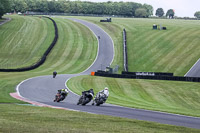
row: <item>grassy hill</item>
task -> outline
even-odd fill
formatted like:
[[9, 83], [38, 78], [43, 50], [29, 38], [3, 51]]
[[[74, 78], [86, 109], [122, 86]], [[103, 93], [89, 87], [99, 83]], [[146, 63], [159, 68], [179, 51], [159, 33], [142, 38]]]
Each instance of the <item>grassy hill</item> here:
[[[21, 81], [31, 77], [42, 75], [50, 75], [54, 70], [58, 71], [58, 74], [69, 73], [77, 73], [86, 69], [93, 61], [95, 59], [97, 47], [97, 41], [91, 31], [82, 25], [66, 19], [60, 18], [52, 18], [57, 22], [59, 33], [59, 38], [57, 44], [48, 57], [46, 62], [40, 67], [34, 70], [28, 72], [14, 73], [4, 73], [0, 72], [0, 132], [84, 132], [154, 132], [199, 132], [199, 130], [161, 124], [107, 116], [98, 115], [62, 110], [47, 108], [34, 107], [21, 101], [19, 101], [9, 96], [9, 92], [15, 92], [15, 88]], [[161, 82], [141, 80], [127, 80], [91, 77], [78, 77], [78, 81], [69, 81], [74, 91], [79, 92], [78, 87], [82, 86], [86, 89], [93, 84], [96, 92], [106, 86], [110, 88], [111, 94], [107, 102], [117, 103], [118, 99], [122, 99], [120, 105], [142, 108], [152, 102], [150, 107], [157, 110], [166, 110], [166, 108], [171, 111], [175, 105], [179, 105], [180, 109], [184, 109], [183, 113], [189, 110], [188, 114], [192, 115], [197, 109], [197, 116], [199, 116], [199, 107], [192, 107], [195, 105], [199, 105], [197, 97], [200, 96], [198, 83], [193, 84], [193, 83]], [[19, 16], [8, 16], [13, 18], [12, 21], [4, 25], [0, 26], [0, 61], [1, 59], [0, 67], [14, 68], [29, 65], [35, 62], [50, 44], [54, 31], [51, 22], [47, 19], [37, 17]], [[113, 39], [115, 44], [115, 59], [112, 65], [122, 64], [122, 29], [124, 28], [126, 19], [116, 19], [121, 21], [115, 21], [112, 23], [99, 23], [99, 18], [94, 18], [83, 18], [93, 22], [103, 27], [105, 31], [109, 33]], [[176, 100], [176, 95], [181, 97], [173, 104], [170, 104], [169, 99]], [[162, 100], [163, 104], [157, 100], [160, 97], [156, 95], [158, 93], [163, 95]], [[162, 93], [163, 89], [171, 91], [170, 93], [166, 92]], [[183, 93], [183, 90], [187, 90], [189, 88], [194, 88], [190, 90]], [[193, 112], [188, 109], [189, 107], [194, 108]], [[189, 98], [188, 103], [183, 97]], [[124, 96], [129, 93], [127, 100]], [[186, 102], [184, 106], [179, 103]], [[194, 95], [191, 100], [189, 95]], [[87, 80], [88, 84], [82, 84]], [[171, 95], [168, 97], [164, 97], [168, 94]], [[135, 21], [135, 19], [130, 19], [130, 21]], [[173, 92], [177, 92], [173, 97]], [[177, 91], [173, 90], [174, 86]], [[128, 32], [132, 32], [130, 28]], [[99, 85], [95, 85], [98, 81]], [[118, 93], [122, 91], [122, 95]], [[129, 24], [127, 27], [131, 27]], [[153, 89], [155, 86], [156, 90]], [[140, 104], [136, 102], [141, 102]]]
[[[81, 72], [86, 69], [92, 64], [96, 57], [97, 49], [97, 41], [95, 37], [91, 31], [87, 28], [70, 20], [57, 18], [55, 20], [57, 24], [59, 32], [59, 38], [57, 43], [52, 51], [47, 58], [46, 62], [40, 67], [34, 70], [26, 72], [18, 73], [6, 73], [0, 72], [0, 91], [2, 91], [0, 100], [0, 102], [6, 102], [13, 101], [13, 98], [10, 98], [9, 93], [14, 91], [16, 85], [23, 80], [34, 76], [45, 75], [50, 75], [56, 70], [58, 74], [65, 73], [77, 73]], [[1, 61], [0, 66], [3, 68], [10, 68], [21, 67], [25, 66], [30, 65], [39, 59], [43, 53], [47, 48], [50, 44], [53, 38], [54, 29], [51, 21], [45, 18], [24, 16], [8, 16], [12, 17], [12, 21], [4, 25], [0, 26], [0, 39], [1, 37], [0, 46], [1, 55], [0, 57]], [[34, 22], [42, 26], [36, 26], [33, 24]], [[39, 42], [43, 39], [50, 41]], [[33, 30], [32, 27], [37, 28]], [[47, 34], [42, 34], [45, 32]], [[50, 29], [46, 28], [49, 27]]]
[[172, 113], [181, 114], [200, 117], [200, 98], [199, 100], [200, 94], [200, 84], [198, 83], [185, 82], [169, 81], [147, 80], [135, 79], [131, 79], [109, 78], [102, 77], [84, 76], [78, 76], [80, 77], [75, 77], [69, 80], [68, 87], [81, 96], [81, 91], [84, 91], [84, 88], [94, 88], [95, 94], [106, 87], [110, 88], [109, 89], [110, 95], [107, 102], [118, 105], [129, 107], [146, 109], [151, 110], [167, 112]]
[[[116, 57], [113, 65], [119, 64], [122, 70], [123, 65], [121, 62], [123, 61], [122, 54], [122, 30], [125, 28], [127, 32], [128, 61], [129, 71], [136, 71], [159, 72], [171, 72], [178, 76], [184, 76], [186, 73], [192, 66], [200, 57], [200, 46], [199, 42], [200, 34], [200, 24], [198, 21], [188, 20], [151, 19], [143, 19], [121, 18], [113, 18], [111, 23], [100, 23], [99, 20], [103, 18], [83, 18], [81, 18], [90, 21], [97, 24], [103, 28], [107, 32], [111, 35], [114, 41], [116, 50], [115, 48]], [[153, 24], [161, 25], [167, 27], [167, 30], [152, 30]]]
[[54, 28], [52, 23], [49, 19], [45, 18], [33, 17], [12, 16], [12, 21], [9, 22], [1, 26], [0, 27], [0, 68], [15, 68], [28, 66], [33, 64], [39, 60], [45, 51], [51, 43], [53, 41], [54, 33]]

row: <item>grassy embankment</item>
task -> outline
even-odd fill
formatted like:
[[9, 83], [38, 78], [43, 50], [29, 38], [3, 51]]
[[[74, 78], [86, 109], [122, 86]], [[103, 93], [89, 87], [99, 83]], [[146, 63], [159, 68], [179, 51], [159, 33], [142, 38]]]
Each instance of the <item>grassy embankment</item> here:
[[13, 17], [13, 21], [0, 27], [1, 28], [0, 33], [1, 34], [0, 39], [1, 44], [0, 47], [0, 52], [1, 54], [0, 59], [1, 65], [0, 63], [0, 68], [15, 68], [27, 66], [31, 65], [38, 61], [51, 43], [53, 39], [54, 35], [54, 27], [52, 26], [52, 22], [45, 18], [33, 17], [21, 17], [21, 19], [16, 19], [16, 17]]
[[[56, 70], [60, 73], [77, 73], [83, 70], [89, 66], [88, 60], [94, 60], [96, 52], [96, 39], [88, 29], [80, 25], [70, 21], [55, 18], [58, 25], [59, 31], [59, 38], [58, 42], [53, 50], [49, 56], [46, 63], [37, 69], [29, 72], [15, 73], [0, 73], [0, 113], [1, 111], [0, 120], [0, 132], [124, 132], [192, 132], [198, 132], [199, 130], [180, 127], [165, 125], [149, 122], [139, 121], [113, 117], [96, 115], [84, 113], [60, 110], [55, 109], [25, 106], [25, 104], [19, 105], [18, 104], [23, 102], [17, 100], [10, 97], [8, 93], [16, 91], [14, 89], [17, 84], [23, 80], [32, 77], [42, 75], [52, 74], [52, 71]], [[30, 21], [27, 19], [36, 19], [38, 18], [26, 17], [12, 16], [13, 20], [10, 22], [0, 27], [1, 34], [0, 35], [4, 34], [2, 31], [6, 32], [7, 29], [2, 29], [7, 26], [17, 25], [17, 21], [21, 21], [23, 23], [20, 19], [24, 19], [26, 21]], [[40, 34], [40, 38], [37, 38], [39, 41], [41, 37], [42, 38], [46, 38], [43, 43], [47, 48], [49, 45], [46, 40], [51, 39], [50, 35]], [[13, 31], [10, 31], [10, 40], [14, 38], [15, 28], [13, 28]], [[4, 41], [0, 41], [0, 48], [5, 47], [6, 44], [2, 43]], [[50, 20], [41, 20], [46, 22], [41, 22], [46, 24], [46, 28]], [[33, 25], [27, 22], [27, 26], [30, 30]], [[20, 52], [20, 47], [15, 47], [17, 48], [11, 52], [17, 51]], [[42, 49], [37, 49], [39, 53], [46, 50], [41, 48]], [[22, 41], [27, 40], [28, 37], [24, 36]], [[11, 66], [20, 66], [19, 64], [15, 63]], [[81, 54], [84, 50], [90, 53]], [[36, 46], [30, 43], [30, 48]], [[22, 61], [22, 58], [16, 58], [16, 60]], [[25, 47], [25, 49], [21, 51], [29, 51]], [[24, 27], [20, 30], [28, 29]], [[47, 33], [52, 33], [52, 31], [47, 31]], [[14, 40], [13, 47], [16, 45]], [[87, 63], [85, 65], [84, 63], [86, 59]], [[76, 69], [73, 72], [71, 68]], [[47, 30], [50, 28], [53, 29], [53, 27], [49, 27]], [[83, 49], [78, 49], [83, 46]], [[25, 54], [29, 57], [30, 54]], [[30, 63], [35, 61], [31, 60]], [[71, 30], [73, 34], [70, 34]], [[78, 44], [81, 47], [77, 47]], [[2, 66], [6, 66], [4, 65], [1, 63]], [[35, 37], [37, 36], [31, 35]]]
[[[102, 18], [83, 18], [97, 24], [110, 34], [115, 41], [115, 46], [119, 48], [122, 46], [121, 40], [122, 36], [121, 31], [126, 28], [128, 35], [128, 47], [129, 71], [137, 71], [170, 72], [174, 72], [175, 75], [184, 75], [200, 56], [198, 50], [200, 46], [198, 43], [200, 30], [198, 21], [173, 20], [145, 19], [114, 18], [112, 23], [101, 23], [98, 21]], [[156, 110], [174, 113], [196, 116], [200, 116], [200, 106], [199, 102], [200, 92], [200, 83], [165, 81], [138, 80], [124, 79], [101, 78], [84, 76], [84, 77], [73, 78], [68, 84], [70, 88], [80, 95], [80, 88], [94, 88], [98, 91], [106, 86], [110, 87], [111, 94], [108, 102], [125, 106], [139, 108], [143, 108], [152, 110]], [[154, 23], [166, 26], [168, 30], [164, 31], [156, 30], [152, 30], [152, 26]]]
[[80, 88], [84, 89], [85, 88], [95, 88], [95, 93], [101, 90], [106, 86], [109, 88], [110, 95], [107, 102], [110, 103], [123, 106], [153, 110], [181, 114], [200, 117], [200, 98], [199, 100], [200, 94], [200, 84], [198, 83], [185, 82], [167, 81], [150, 80], [132, 79], [105, 78], [103, 77], [79, 76], [81, 77], [76, 77], [71, 79], [68, 83], [68, 87], [78, 94], [82, 94]]
[[[89, 18], [79, 17], [92, 22], [102, 27], [105, 31], [109, 33], [114, 41], [115, 45], [115, 53], [117, 58], [114, 62], [113, 65], [119, 64], [122, 71], [122, 59], [123, 61], [122, 54], [122, 30], [125, 28], [127, 32], [128, 54], [128, 61], [129, 71], [136, 71], [159, 72], [173, 72], [177, 76], [184, 76], [186, 73], [192, 66], [200, 57], [200, 51], [199, 53], [200, 48], [199, 41], [200, 29], [200, 25], [198, 21], [188, 20], [179, 20], [157, 19], [142, 19], [120, 18], [113, 18], [111, 23], [100, 23], [99, 20], [104, 18], [95, 18], [87, 17]], [[167, 30], [152, 30], [152, 24], [162, 25], [167, 27]]]
[[[14, 91], [16, 85], [23, 80], [32, 77], [42, 75], [48, 75], [52, 74], [52, 72], [56, 70], [58, 74], [65, 73], [77, 73], [81, 72], [87, 68], [92, 63], [95, 58], [97, 49], [97, 41], [92, 32], [85, 27], [81, 25], [68, 20], [60, 19], [56, 19], [59, 31], [59, 38], [57, 43], [44, 64], [40, 67], [34, 70], [28, 72], [14, 73], [6, 73], [0, 72], [0, 86], [1, 94], [0, 92], [1, 99], [0, 97], [0, 102], [9, 102], [12, 98], [9, 97], [9, 93]], [[16, 66], [16, 62], [25, 62], [26, 60], [23, 56], [23, 59], [17, 55], [23, 55], [23, 52], [26, 57], [30, 57], [27, 55], [31, 54], [31, 49], [37, 49], [38, 45], [33, 44], [38, 41], [34, 40], [42, 40], [37, 38], [39, 36], [44, 39], [41, 43], [44, 47], [38, 48], [33, 55], [34, 57], [27, 61], [29, 64], [34, 63], [36, 57], [39, 58], [39, 54], [44, 52], [50, 44], [47, 40], [52, 40], [53, 35], [50, 35], [54, 32], [53, 25], [49, 19], [43, 18], [42, 19], [35, 17], [10, 16], [9, 16], [12, 17], [12, 21], [1, 26], [0, 29], [0, 36], [5, 36], [6, 32], [8, 37], [9, 35], [11, 39], [5, 38], [1, 38], [0, 48], [2, 53], [7, 59], [7, 61], [1, 56], [2, 63], [1, 64], [1, 68], [5, 68], [4, 64], [8, 63], [12, 64], [11, 60], [16, 60], [12, 66]], [[32, 25], [32, 23], [27, 23], [32, 21], [36, 21], [39, 19], [38, 25], [44, 24], [46, 28], [44, 32], [50, 34], [46, 34], [34, 35], [28, 27], [33, 27], [40, 28], [39, 26], [35, 26], [36, 24]], [[31, 46], [22, 47], [16, 46], [16, 42], [18, 42], [17, 34], [15, 34], [19, 27], [19, 22], [22, 22], [21, 26], [25, 26], [20, 28], [22, 33], [29, 29], [30, 34], [24, 34], [23, 38], [21, 38], [21, 42], [17, 43], [17, 45], [29, 45]], [[28, 39], [33, 41], [26, 44], [22, 43], [27, 41]], [[8, 27], [13, 26], [13, 31]], [[31, 33], [33, 38], [31, 39], [29, 37]], [[7, 57], [5, 52], [6, 50], [9, 56]], [[10, 29], [10, 33], [7, 33], [8, 28]], [[12, 47], [16, 48], [9, 52]], [[13, 42], [8, 44], [9, 40]], [[26, 27], [23, 23], [27, 24]], [[15, 55], [11, 53], [17, 54]], [[24, 64], [21, 65], [24, 66]]]
[[136, 120], [121, 118], [101, 115], [91, 114], [72, 111], [67, 111], [63, 110], [46, 108], [25, 106], [17, 105], [5, 104], [7, 105], [0, 105], [0, 109], [1, 113], [0, 118], [0, 132], [8, 132], [19, 133], [17, 132], [24, 133], [31, 132], [31, 133], [35, 132], [40, 133], [48, 132], [65, 133], [96, 133], [107, 132], [114, 133], [118, 132], [123, 133], [134, 133], [155, 132], [164, 133], [168, 132], [173, 133], [198, 133], [200, 130], [174, 126], [169, 125], [165, 125], [151, 122], [140, 121]]

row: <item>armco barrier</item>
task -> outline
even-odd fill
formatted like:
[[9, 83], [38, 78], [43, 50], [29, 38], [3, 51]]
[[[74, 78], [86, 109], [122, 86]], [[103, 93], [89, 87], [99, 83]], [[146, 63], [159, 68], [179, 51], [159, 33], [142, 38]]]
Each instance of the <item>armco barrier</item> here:
[[127, 72], [123, 71], [122, 74], [136, 75], [140, 75], [149, 76], [173, 76], [173, 73], [169, 73], [159, 72]]
[[95, 71], [95, 76], [111, 77], [116, 78], [126, 78], [139, 79], [143, 79], [158, 80], [166, 80], [177, 81], [181, 81], [196, 82], [200, 82], [200, 78], [198, 77], [188, 77], [174, 76], [158, 75], [151, 76], [147, 75], [139, 75], [123, 74], [110, 74], [106, 72], [102, 71], [97, 71], [96, 73]]
[[58, 37], [58, 29], [56, 23], [53, 19], [49, 17], [44, 17], [50, 19], [53, 23], [55, 31], [55, 35], [54, 39], [51, 44], [40, 59], [33, 65], [21, 68], [11, 69], [0, 69], [0, 72], [20, 72], [27, 71], [35, 69], [40, 66], [44, 63], [48, 55], [51, 51], [55, 45], [57, 41]]

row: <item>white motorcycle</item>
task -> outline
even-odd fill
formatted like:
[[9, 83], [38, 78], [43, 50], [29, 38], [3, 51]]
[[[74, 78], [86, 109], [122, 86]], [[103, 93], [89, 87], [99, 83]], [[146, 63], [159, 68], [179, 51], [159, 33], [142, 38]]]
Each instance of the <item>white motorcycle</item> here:
[[106, 102], [107, 98], [107, 96], [103, 93], [98, 93], [95, 98], [92, 104], [93, 105], [100, 106], [100, 104], [102, 104]]

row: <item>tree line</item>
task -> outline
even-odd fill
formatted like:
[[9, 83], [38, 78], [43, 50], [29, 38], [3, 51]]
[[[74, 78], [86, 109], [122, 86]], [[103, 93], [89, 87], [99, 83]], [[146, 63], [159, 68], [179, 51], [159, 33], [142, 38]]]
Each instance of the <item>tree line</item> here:
[[[106, 2], [94, 2], [80, 1], [60, 0], [0, 0], [0, 19], [5, 13], [10, 12], [19, 12], [24, 13], [28, 11], [28, 12], [32, 12], [53, 13], [58, 13], [79, 14], [85, 14], [104, 15], [111, 15], [133, 17], [149, 17], [153, 15], [153, 8], [151, 5], [132, 2], [114, 2], [110, 1]], [[163, 17], [165, 14], [164, 10], [162, 8], [158, 8], [156, 11], [155, 15], [159, 17]], [[166, 14], [166, 17], [173, 18], [174, 18], [175, 13], [173, 9], [169, 9]], [[194, 15], [195, 17], [200, 18], [200, 11], [197, 11]]]
[[24, 13], [28, 11], [33, 12], [55, 13], [60, 13], [81, 14], [86, 14], [105, 15], [117, 15], [131, 17], [148, 17], [152, 15], [153, 15], [153, 8], [151, 5], [132, 2], [110, 2], [112, 1], [104, 2], [95, 2], [79, 1], [59, 0], [6, 0], [4, 1], [9, 1], [10, 5], [10, 11], [13, 12], [19, 12]]
[[[162, 9], [164, 8], [159, 8], [156, 10], [156, 14], [155, 15], [159, 17], [163, 17], [165, 14], [164, 10]], [[169, 9], [166, 14], [166, 17], [173, 18], [174, 18], [175, 12], [173, 9]], [[200, 19], [200, 11], [196, 11], [194, 14], [194, 18], [195, 17], [198, 19]], [[187, 18], [186, 16], [185, 18]]]
[[10, 11], [11, 7], [9, 6], [11, 5], [9, 0], [0, 0], [0, 20], [4, 14]]

